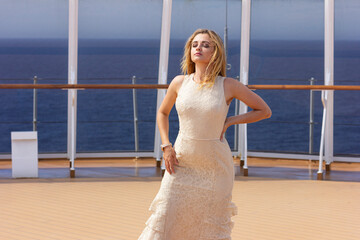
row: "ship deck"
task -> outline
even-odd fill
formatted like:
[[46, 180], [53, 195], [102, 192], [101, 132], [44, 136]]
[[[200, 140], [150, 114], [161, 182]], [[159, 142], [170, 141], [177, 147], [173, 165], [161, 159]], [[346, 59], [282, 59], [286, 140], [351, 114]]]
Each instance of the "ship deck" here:
[[[74, 239], [135, 240], [140, 234], [150, 213], [148, 209], [160, 186], [161, 180], [161, 170], [156, 167], [155, 159], [105, 159], [87, 160], [76, 160], [76, 178], [69, 178], [68, 160], [39, 160], [39, 179], [11, 179], [11, 161], [0, 161], [0, 239]], [[249, 177], [244, 177], [238, 160], [234, 160], [236, 175], [233, 192], [233, 201], [238, 207], [238, 215], [232, 218], [235, 223], [232, 236], [233, 240], [282, 240], [297, 239], [306, 240], [317, 239], [335, 240], [342, 239], [347, 240], [358, 239], [360, 235], [360, 163], [331, 163], [331, 173], [325, 174], [323, 182], [316, 180], [318, 162], [312, 161], [271, 159], [249, 158]]]

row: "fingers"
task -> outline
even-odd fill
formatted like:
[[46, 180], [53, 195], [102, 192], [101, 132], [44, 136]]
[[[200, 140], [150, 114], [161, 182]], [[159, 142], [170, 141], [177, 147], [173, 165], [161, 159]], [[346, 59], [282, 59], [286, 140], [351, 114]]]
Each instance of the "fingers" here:
[[176, 154], [174, 150], [170, 155], [164, 154], [164, 158], [166, 170], [171, 174], [176, 172], [175, 171], [174, 165], [179, 165], [179, 162], [177, 158], [176, 159]]
[[224, 137], [224, 135], [228, 127], [226, 124], [226, 123], [228, 119], [228, 117], [225, 121], [223, 129], [221, 134], [220, 139], [222, 141]]
[[175, 161], [167, 160], [165, 160], [165, 165], [167, 170], [170, 174], [175, 173], [175, 170], [174, 165], [179, 165], [179, 163], [177, 159], [175, 157]]
[[174, 166], [171, 162], [170, 164], [170, 168], [173, 174], [174, 172], [175, 174]]
[[221, 134], [220, 139], [222, 142], [224, 135], [225, 131], [223, 130]]
[[169, 160], [165, 159], [164, 158], [166, 170], [171, 174], [172, 174], [173, 169], [172, 165]]
[[165, 162], [165, 166], [167, 171], [171, 174], [169, 167], [168, 161], [164, 160]]
[[170, 173], [170, 174], [175, 173], [174, 166], [171, 162], [167, 161], [165, 161], [166, 170]]

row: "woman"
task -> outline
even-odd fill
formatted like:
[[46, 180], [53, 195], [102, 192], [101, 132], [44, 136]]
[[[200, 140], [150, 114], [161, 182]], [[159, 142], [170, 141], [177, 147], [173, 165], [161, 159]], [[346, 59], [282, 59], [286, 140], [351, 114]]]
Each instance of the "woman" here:
[[[148, 220], [139, 240], [170, 240], [231, 239], [231, 231], [233, 224], [230, 218], [238, 213], [235, 204], [231, 202], [234, 177], [234, 169], [231, 151], [224, 135], [228, 127], [235, 124], [252, 123], [271, 116], [271, 110], [261, 98], [235, 79], [226, 78], [226, 62], [222, 40], [214, 31], [203, 29], [197, 29], [190, 37], [185, 46], [182, 68], [184, 75], [175, 77], [169, 86], [167, 93], [157, 113], [157, 121], [161, 135], [163, 155], [166, 169], [159, 191], [149, 208], [153, 212]], [[175, 103], [179, 118], [179, 134], [173, 147], [169, 140], [169, 114]], [[234, 98], [238, 99], [253, 109], [250, 112], [236, 116], [227, 117], [229, 105]]]

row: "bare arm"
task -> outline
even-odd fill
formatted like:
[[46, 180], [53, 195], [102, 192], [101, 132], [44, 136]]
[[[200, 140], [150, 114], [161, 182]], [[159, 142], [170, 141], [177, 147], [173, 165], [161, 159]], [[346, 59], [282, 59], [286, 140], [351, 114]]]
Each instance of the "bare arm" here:
[[[169, 115], [173, 106], [174, 106], [177, 96], [178, 91], [185, 76], [181, 76], [181, 75], [174, 78], [170, 84], [164, 99], [157, 113], [157, 123], [159, 128], [161, 140], [162, 140], [162, 144], [169, 144]], [[173, 164], [178, 165], [178, 162], [176, 158], [176, 153], [172, 147], [168, 146], [164, 150], [163, 156], [165, 161], [166, 168], [170, 174], [174, 172]]]
[[228, 117], [225, 122], [223, 131], [221, 135], [221, 140], [223, 136], [228, 127], [236, 124], [251, 123], [259, 121], [263, 119], [270, 118], [272, 113], [269, 107], [262, 98], [249, 89], [243, 84], [236, 80], [231, 78], [225, 78], [225, 96], [228, 104], [234, 98], [235, 98], [243, 102], [253, 110], [248, 112], [247, 113], [235, 116]]
[[158, 111], [157, 114], [157, 123], [159, 128], [160, 134], [161, 139], [163, 144], [165, 144], [169, 143], [169, 115], [175, 103], [177, 96], [178, 89], [179, 89], [181, 85], [183, 80], [183, 76], [178, 76], [174, 78], [170, 84], [164, 99], [160, 106]]

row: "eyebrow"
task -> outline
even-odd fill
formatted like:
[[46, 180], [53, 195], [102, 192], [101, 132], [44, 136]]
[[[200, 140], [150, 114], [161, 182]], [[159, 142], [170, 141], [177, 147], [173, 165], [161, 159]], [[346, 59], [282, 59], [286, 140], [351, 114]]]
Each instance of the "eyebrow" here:
[[[206, 41], [201, 41], [204, 43], [209, 43], [210, 45], [210, 42]], [[199, 41], [194, 41], [191, 43], [197, 43]]]

